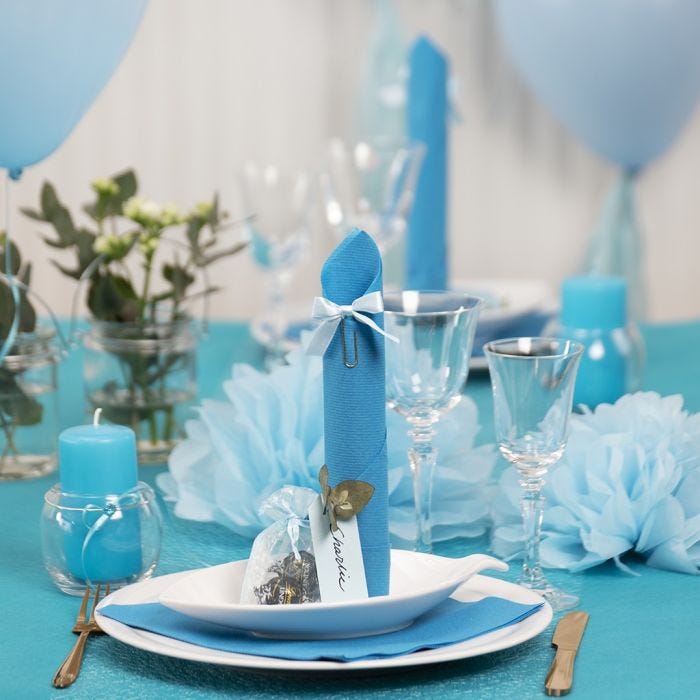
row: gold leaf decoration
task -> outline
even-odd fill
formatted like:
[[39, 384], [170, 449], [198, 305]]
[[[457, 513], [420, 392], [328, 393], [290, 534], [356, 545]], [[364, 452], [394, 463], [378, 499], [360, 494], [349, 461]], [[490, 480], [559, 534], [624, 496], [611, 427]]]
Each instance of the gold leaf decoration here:
[[358, 514], [367, 504], [373, 495], [375, 489], [371, 484], [358, 480], [346, 480], [332, 488], [328, 482], [328, 470], [327, 465], [322, 465], [319, 474], [319, 480], [324, 507], [324, 513], [328, 515], [333, 532], [338, 529], [337, 520], [347, 520]]

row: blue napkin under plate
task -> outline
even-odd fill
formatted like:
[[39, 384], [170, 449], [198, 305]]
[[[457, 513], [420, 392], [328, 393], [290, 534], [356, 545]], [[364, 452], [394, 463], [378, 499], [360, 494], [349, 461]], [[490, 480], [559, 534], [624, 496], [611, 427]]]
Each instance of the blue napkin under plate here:
[[426, 147], [426, 153], [418, 180], [413, 204], [409, 219], [406, 250], [406, 289], [447, 290], [447, 189], [448, 101], [447, 88], [448, 66], [445, 56], [427, 37], [419, 37], [411, 48], [409, 60], [410, 70], [408, 90], [407, 123], [409, 141], [423, 143]]
[[436, 648], [464, 641], [521, 621], [541, 609], [541, 604], [532, 605], [522, 604], [496, 597], [487, 597], [475, 602], [462, 602], [449, 598], [419, 618], [411, 625], [401, 630], [384, 634], [358, 638], [330, 640], [279, 640], [253, 636], [224, 626], [195, 619], [169, 609], [158, 603], [104, 606], [100, 611], [102, 615], [132, 627], [162, 635], [199, 646], [222, 651], [296, 660], [326, 660], [348, 661], [396, 656], [424, 649]]
[[[353, 335], [357, 338], [357, 366], [348, 368], [344, 360], [341, 338], [342, 326], [338, 329], [325, 352], [323, 362], [325, 456], [331, 487], [349, 479], [365, 481], [373, 485], [375, 490], [368, 504], [357, 516], [368, 592], [370, 596], [385, 595], [389, 591], [390, 546], [388, 519], [388, 474], [386, 445], [385, 360], [384, 338], [380, 334], [351, 317], [344, 319], [347, 359], [352, 363], [355, 358]], [[321, 279], [324, 297], [339, 305], [349, 305], [367, 293], [382, 292], [382, 262], [377, 246], [366, 232], [355, 229], [343, 239], [324, 264]], [[371, 318], [383, 329], [383, 314], [374, 314]]]

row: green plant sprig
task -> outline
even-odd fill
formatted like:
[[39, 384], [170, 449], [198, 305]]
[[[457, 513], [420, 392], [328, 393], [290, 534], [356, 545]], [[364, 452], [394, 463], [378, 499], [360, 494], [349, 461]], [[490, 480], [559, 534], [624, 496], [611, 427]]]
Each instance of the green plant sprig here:
[[[95, 199], [81, 207], [92, 223], [88, 226], [76, 226], [69, 210], [60, 200], [53, 185], [48, 182], [43, 183], [38, 209], [21, 209], [28, 218], [53, 226], [53, 236], [44, 236], [44, 241], [51, 247], [74, 252], [75, 266], [68, 267], [54, 260], [53, 264], [64, 274], [79, 281], [91, 266], [95, 268], [89, 279], [86, 304], [94, 318], [102, 321], [144, 323], [156, 321], [158, 308], [165, 302], [169, 304], [171, 320], [181, 318], [183, 305], [194, 297], [213, 293], [218, 289], [210, 286], [197, 293], [190, 291], [201, 271], [215, 262], [238, 253], [247, 244], [239, 243], [226, 247], [220, 246], [220, 234], [225, 227], [226, 213], [220, 211], [216, 194], [210, 202], [200, 202], [188, 213], [182, 213], [172, 204], [162, 206], [139, 197], [137, 176], [131, 169], [109, 178], [98, 178], [91, 183]], [[142, 283], [138, 291], [128, 263], [136, 258], [143, 271]], [[155, 285], [156, 261], [167, 244], [173, 255], [160, 265], [160, 284]], [[174, 237], [163, 235], [172, 232]], [[153, 291], [156, 286], [162, 291]]]
[[[3, 362], [0, 366], [0, 428], [5, 438], [4, 448], [0, 456], [0, 471], [4, 458], [19, 454], [15, 444], [14, 435], [17, 427], [35, 425], [41, 422], [43, 413], [42, 403], [25, 391], [22, 385], [22, 377], [23, 369], [15, 369]], [[10, 269], [14, 278], [20, 283], [19, 292], [20, 308], [18, 329], [19, 333], [32, 333], [36, 330], [37, 319], [36, 312], [27, 294], [31, 279], [31, 263], [23, 261], [19, 250], [14, 242], [10, 241]], [[0, 282], [0, 342], [8, 336], [14, 320], [15, 312], [15, 304], [14, 297], [7, 280], [3, 278]], [[7, 269], [6, 234], [0, 231], [0, 270], [4, 274]], [[17, 351], [16, 347], [10, 349], [10, 355]]]

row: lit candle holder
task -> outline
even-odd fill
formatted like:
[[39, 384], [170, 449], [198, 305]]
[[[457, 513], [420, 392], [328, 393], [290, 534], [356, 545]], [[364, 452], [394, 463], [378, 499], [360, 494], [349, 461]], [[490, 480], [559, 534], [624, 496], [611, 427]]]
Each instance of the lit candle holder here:
[[135, 434], [129, 427], [99, 423], [101, 409], [97, 409], [92, 424], [68, 428], [60, 434], [58, 452], [63, 506], [72, 510], [64, 529], [63, 546], [66, 565], [71, 575], [80, 580], [94, 583], [125, 580], [138, 573], [142, 566], [141, 537], [138, 510], [121, 508], [121, 498], [139, 485]]

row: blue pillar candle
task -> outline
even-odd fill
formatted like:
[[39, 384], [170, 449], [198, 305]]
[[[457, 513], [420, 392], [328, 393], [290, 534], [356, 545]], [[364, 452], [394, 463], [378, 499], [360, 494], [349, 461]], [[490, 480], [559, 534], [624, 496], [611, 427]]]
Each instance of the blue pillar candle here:
[[63, 495], [61, 503], [66, 510], [64, 537], [64, 551], [67, 568], [77, 579], [94, 583], [125, 580], [139, 573], [141, 569], [141, 554], [139, 516], [136, 509], [121, 510], [118, 498], [138, 484], [138, 470], [135, 434], [129, 427], [99, 424], [99, 408], [93, 424], [68, 428], [59, 435], [59, 471]]
[[638, 339], [627, 321], [627, 287], [624, 278], [609, 276], [581, 276], [566, 279], [562, 286], [562, 304], [559, 335], [583, 342], [585, 349], [578, 371], [574, 398], [575, 405], [584, 404], [592, 408], [601, 403], [612, 403], [628, 391], [638, 388], [640, 367]]

